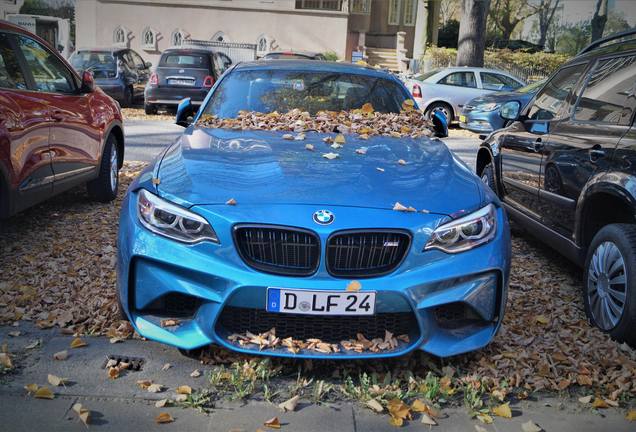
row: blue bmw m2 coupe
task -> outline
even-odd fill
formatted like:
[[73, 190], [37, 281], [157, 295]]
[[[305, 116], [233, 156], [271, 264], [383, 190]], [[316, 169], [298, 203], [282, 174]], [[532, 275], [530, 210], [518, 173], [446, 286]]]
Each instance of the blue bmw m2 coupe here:
[[140, 335], [189, 351], [213, 343], [239, 352], [285, 357], [343, 359], [394, 357], [419, 349], [438, 356], [451, 356], [484, 347], [492, 340], [503, 320], [510, 266], [510, 236], [506, 216], [497, 197], [438, 139], [406, 133], [352, 133], [351, 123], [340, 125], [344, 140], [330, 130], [308, 130], [304, 121], [296, 122], [294, 135], [275, 127], [268, 127], [265, 119], [254, 129], [238, 122], [232, 127], [214, 127], [202, 119], [234, 119], [246, 112], [280, 114], [297, 108], [306, 119], [326, 113], [359, 112], [370, 106], [378, 113], [399, 115], [404, 106], [413, 106], [411, 97], [402, 83], [388, 73], [363, 66], [316, 61], [280, 60], [237, 64], [217, 81], [196, 114], [184, 99], [177, 114], [177, 122], [186, 127], [182, 136], [137, 178], [130, 187], [122, 207], [118, 243], [118, 285], [121, 308]]

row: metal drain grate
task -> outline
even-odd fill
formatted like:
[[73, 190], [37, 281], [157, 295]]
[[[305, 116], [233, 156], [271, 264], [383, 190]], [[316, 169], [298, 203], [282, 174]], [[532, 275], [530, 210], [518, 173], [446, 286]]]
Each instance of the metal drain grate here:
[[107, 365], [112, 361], [117, 362], [112, 366], [118, 366], [122, 363], [128, 363], [129, 365], [128, 370], [135, 371], [141, 371], [145, 361], [142, 357], [135, 357], [115, 355], [108, 355], [102, 366], [102, 369], [105, 369]]

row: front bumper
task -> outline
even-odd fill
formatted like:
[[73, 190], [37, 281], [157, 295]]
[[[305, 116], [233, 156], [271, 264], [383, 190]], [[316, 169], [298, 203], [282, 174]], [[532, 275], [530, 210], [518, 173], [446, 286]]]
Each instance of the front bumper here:
[[190, 98], [193, 105], [201, 105], [210, 89], [204, 88], [170, 87], [167, 87], [147, 87], [144, 94], [145, 98], [145, 104], [149, 105], [174, 106], [178, 105], [180, 101], [186, 98]]
[[[503, 208], [498, 209], [498, 233], [492, 241], [472, 251], [451, 255], [438, 251], [422, 252], [424, 240], [415, 237], [409, 253], [398, 269], [388, 275], [362, 280], [362, 290], [377, 291], [375, 320], [392, 325], [402, 320], [412, 319], [408, 334], [409, 338], [390, 351], [374, 352], [342, 351], [325, 355], [314, 351], [304, 351], [294, 354], [283, 348], [261, 350], [256, 346], [242, 346], [229, 339], [230, 334], [254, 329], [236, 329], [237, 323], [250, 322], [271, 322], [282, 327], [295, 318], [264, 312], [267, 286], [317, 290], [345, 290], [349, 280], [332, 277], [325, 271], [323, 262], [315, 275], [304, 277], [290, 277], [263, 273], [246, 266], [235, 250], [230, 234], [232, 223], [224, 219], [212, 220], [211, 216], [200, 210], [213, 224], [221, 241], [219, 245], [207, 242], [191, 245], [184, 245], [149, 232], [138, 222], [135, 209], [136, 193], [130, 193], [123, 204], [118, 241], [118, 285], [121, 303], [132, 324], [142, 336], [184, 349], [193, 349], [214, 343], [239, 352], [297, 358], [369, 358], [394, 357], [418, 349], [443, 357], [475, 350], [487, 345], [496, 333], [503, 318], [510, 264], [510, 242], [509, 231]], [[343, 329], [355, 333], [368, 331], [368, 325], [350, 317], [328, 317], [334, 335], [341, 336]], [[334, 209], [340, 213], [339, 223], [360, 227], [360, 220], [377, 219], [378, 210], [356, 209], [355, 216], [347, 220], [342, 209]], [[182, 323], [176, 327], [161, 327], [161, 319], [178, 317]], [[303, 329], [326, 325], [324, 321], [307, 321]], [[291, 213], [290, 209], [279, 208], [274, 211], [283, 219]], [[324, 240], [329, 233], [311, 226], [321, 237], [324, 258]], [[231, 213], [234, 209], [222, 206], [223, 213]], [[247, 321], [249, 316], [257, 316], [251, 321]]]
[[476, 133], [489, 133], [496, 129], [503, 127], [503, 121], [499, 115], [499, 109], [487, 112], [477, 111], [463, 111], [460, 116], [460, 127]]

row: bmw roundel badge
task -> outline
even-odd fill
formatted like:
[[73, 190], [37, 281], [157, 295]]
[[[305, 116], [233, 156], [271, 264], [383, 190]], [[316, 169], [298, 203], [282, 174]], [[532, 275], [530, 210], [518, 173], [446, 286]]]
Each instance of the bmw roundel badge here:
[[332, 223], [335, 219], [335, 215], [331, 212], [328, 210], [319, 210], [315, 212], [314, 211], [313, 218], [314, 222], [321, 225], [328, 225]]

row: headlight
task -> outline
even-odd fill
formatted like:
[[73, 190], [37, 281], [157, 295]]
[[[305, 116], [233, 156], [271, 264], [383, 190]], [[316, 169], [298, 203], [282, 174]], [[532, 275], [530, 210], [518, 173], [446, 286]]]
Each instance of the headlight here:
[[486, 104], [481, 104], [476, 106], [474, 110], [476, 111], [480, 111], [487, 112], [493, 111], [499, 108], [499, 105], [496, 103], [484, 103]]
[[139, 220], [148, 230], [172, 239], [188, 243], [193, 243], [205, 240], [209, 240], [216, 243], [220, 243], [214, 230], [208, 222], [202, 217], [185, 209], [160, 198], [142, 188], [138, 194], [137, 207]]
[[440, 226], [433, 232], [424, 249], [438, 249], [448, 253], [456, 253], [468, 250], [490, 241], [496, 235], [496, 208], [492, 203], [473, 213]]

